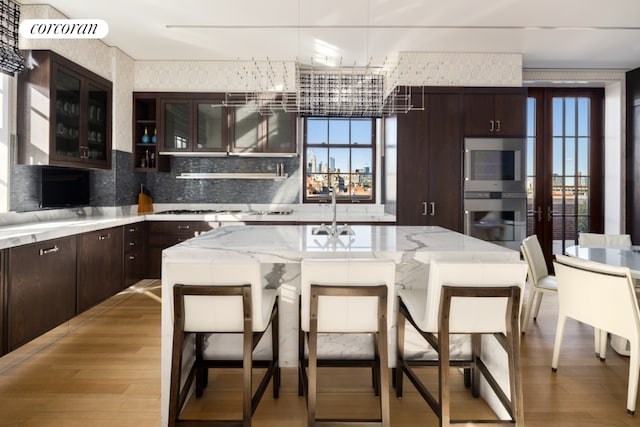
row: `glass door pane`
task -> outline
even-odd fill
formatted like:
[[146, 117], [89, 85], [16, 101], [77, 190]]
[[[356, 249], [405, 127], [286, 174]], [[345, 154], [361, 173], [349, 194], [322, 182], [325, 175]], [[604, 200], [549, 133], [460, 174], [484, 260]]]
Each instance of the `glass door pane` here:
[[537, 98], [529, 97], [527, 101], [527, 150], [526, 154], [527, 158], [526, 165], [527, 169], [526, 173], [527, 209], [527, 215], [526, 219], [527, 229], [527, 236], [537, 233], [536, 226], [538, 215], [536, 208], [536, 157], [537, 153], [536, 148], [537, 144], [536, 125], [536, 116]]
[[223, 138], [223, 119], [225, 110], [223, 106], [209, 103], [197, 103], [197, 114], [196, 118], [197, 138], [197, 144], [196, 149], [206, 151], [226, 151], [227, 148]]
[[55, 88], [56, 110], [55, 114], [56, 154], [60, 156], [79, 158], [81, 154], [80, 145], [80, 103], [81, 83], [80, 79], [62, 71], [57, 70], [56, 84]]
[[589, 153], [591, 136], [589, 132], [590, 100], [586, 98], [572, 97], [554, 97], [552, 101], [552, 169], [553, 173], [552, 192], [553, 206], [551, 211], [553, 244], [552, 249], [553, 254], [564, 253], [566, 247], [577, 244], [578, 232], [589, 231], [589, 202], [590, 184]]
[[87, 158], [91, 160], [107, 160], [107, 154], [108, 122], [107, 124], [108, 93], [105, 89], [89, 85], [88, 114], [88, 145]]
[[266, 151], [273, 152], [290, 152], [295, 151], [293, 148], [295, 139], [294, 128], [294, 122], [295, 115], [284, 111], [272, 111], [267, 117], [267, 135], [266, 142], [267, 144]]
[[241, 106], [239, 107], [235, 107], [234, 122], [234, 151], [245, 152], [257, 151], [259, 146], [259, 132], [260, 116], [255, 107], [249, 106]]
[[167, 150], [175, 150], [173, 151], [187, 150], [190, 146], [190, 103], [187, 101], [171, 101], [163, 103], [164, 122], [163, 125], [163, 148]]

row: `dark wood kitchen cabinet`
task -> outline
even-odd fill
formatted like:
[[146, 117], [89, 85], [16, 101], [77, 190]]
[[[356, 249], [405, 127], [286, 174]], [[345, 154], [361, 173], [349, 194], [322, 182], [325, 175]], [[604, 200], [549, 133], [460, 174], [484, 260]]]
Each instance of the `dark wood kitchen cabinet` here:
[[227, 109], [224, 105], [224, 94], [198, 94], [178, 93], [169, 95], [165, 94], [159, 96], [160, 108], [160, 117], [159, 136], [162, 152], [199, 152], [226, 153], [228, 149], [226, 138], [227, 130]]
[[212, 229], [218, 227], [218, 222], [194, 221], [147, 221], [147, 278], [157, 279], [161, 278], [162, 261], [162, 251], [169, 247], [184, 241], [201, 233]]
[[[455, 88], [447, 89], [425, 88], [424, 110], [413, 110], [397, 116], [397, 198], [396, 219], [398, 225], [437, 225], [462, 233], [462, 90]], [[412, 91], [414, 95], [422, 97], [422, 88]], [[415, 99], [413, 105], [422, 105], [423, 101]]]
[[15, 247], [5, 251], [7, 280], [6, 305], [6, 326], [7, 336], [6, 351], [12, 351], [49, 330], [72, 318], [76, 313], [76, 236], [63, 238]]
[[17, 125], [19, 149], [18, 159], [21, 164], [34, 165], [51, 165], [111, 169], [111, 124], [112, 82], [49, 50], [24, 51], [25, 58], [34, 66], [26, 68], [18, 77], [17, 116]]
[[128, 287], [136, 283], [140, 280], [144, 278], [145, 272], [145, 222], [140, 222], [123, 226], [123, 270], [124, 274], [123, 283], [123, 289]]
[[464, 137], [524, 137], [526, 133], [526, 113], [527, 93], [525, 88], [508, 88], [500, 89], [465, 89], [464, 98]]
[[123, 228], [120, 226], [82, 234], [78, 236], [78, 265], [77, 310], [79, 314], [120, 291], [123, 286]]

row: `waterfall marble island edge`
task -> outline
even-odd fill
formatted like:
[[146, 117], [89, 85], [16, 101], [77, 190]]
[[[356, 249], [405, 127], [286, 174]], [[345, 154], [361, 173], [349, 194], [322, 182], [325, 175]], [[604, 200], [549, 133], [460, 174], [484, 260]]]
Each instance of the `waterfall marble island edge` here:
[[[518, 252], [488, 242], [435, 226], [352, 225], [353, 234], [335, 236], [314, 234], [314, 225], [261, 225], [221, 227], [164, 250], [162, 272], [162, 340], [161, 347], [162, 399], [164, 408], [168, 394], [172, 332], [172, 287], [177, 283], [206, 285], [208, 276], [221, 262], [242, 260], [256, 260], [261, 263], [264, 287], [280, 289], [280, 367], [297, 367], [298, 301], [300, 274], [300, 262], [307, 258], [369, 258], [392, 259], [396, 264], [396, 289], [427, 289], [428, 264], [417, 260], [415, 254], [421, 251], [421, 259], [427, 262], [434, 259], [504, 261], [521, 259]], [[327, 351], [347, 357], [369, 354], [370, 343], [367, 337], [345, 336], [345, 340], [332, 340]], [[426, 354], [420, 340], [407, 333], [406, 348], [421, 358]], [[500, 350], [488, 345], [489, 359], [493, 359], [497, 370], [502, 371], [504, 366]], [[452, 355], [465, 351], [468, 341], [462, 336], [452, 338]], [[390, 365], [395, 366], [395, 315], [389, 337]], [[259, 346], [256, 350], [258, 357], [263, 350]], [[167, 419], [163, 410], [163, 420]]]

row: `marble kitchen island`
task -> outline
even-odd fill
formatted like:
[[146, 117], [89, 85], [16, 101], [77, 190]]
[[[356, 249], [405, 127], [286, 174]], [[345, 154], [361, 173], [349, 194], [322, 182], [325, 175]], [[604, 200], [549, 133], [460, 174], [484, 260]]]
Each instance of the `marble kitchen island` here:
[[[162, 288], [161, 393], [162, 425], [167, 425], [168, 399], [172, 334], [173, 287], [176, 283], [191, 284], [206, 284], [208, 274], [218, 264], [230, 260], [254, 259], [261, 262], [265, 287], [280, 289], [280, 365], [285, 368], [297, 366], [297, 341], [300, 262], [306, 258], [369, 258], [392, 259], [396, 264], [396, 288], [424, 289], [427, 285], [428, 261], [435, 259], [466, 260], [520, 260], [518, 252], [439, 227], [398, 226], [388, 225], [352, 225], [355, 234], [336, 237], [313, 234], [311, 225], [260, 225], [221, 227], [164, 250], [162, 265]], [[366, 343], [350, 340], [348, 346], [336, 347], [337, 351], [349, 354], [368, 354]], [[488, 364], [491, 369], [491, 358], [499, 370], [504, 370], [503, 355], [489, 344], [485, 346], [489, 357]], [[389, 337], [390, 362], [395, 365], [395, 317], [391, 320], [394, 325]], [[496, 376], [500, 382], [507, 380], [506, 372], [497, 372]], [[497, 410], [501, 405], [494, 404], [492, 396], [485, 396], [490, 405]], [[452, 341], [452, 345], [464, 346], [463, 341]], [[416, 260], [418, 251], [423, 262]], [[410, 348], [410, 336], [406, 346]]]

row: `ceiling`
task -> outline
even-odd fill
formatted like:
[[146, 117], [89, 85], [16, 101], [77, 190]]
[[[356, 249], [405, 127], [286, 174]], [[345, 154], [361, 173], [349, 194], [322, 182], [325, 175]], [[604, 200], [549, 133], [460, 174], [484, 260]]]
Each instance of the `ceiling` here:
[[640, 1], [636, 0], [493, 0], [489, 1], [465, 0], [189, 0], [168, 1], [147, 0], [16, 0], [21, 4], [48, 4], [69, 18], [102, 19], [109, 24], [109, 35], [102, 40], [109, 46], [115, 46], [136, 60], [295, 60], [304, 64], [338, 63], [344, 66], [378, 65], [399, 52], [475, 52], [522, 53], [524, 68], [576, 68], [629, 70], [640, 67]]

